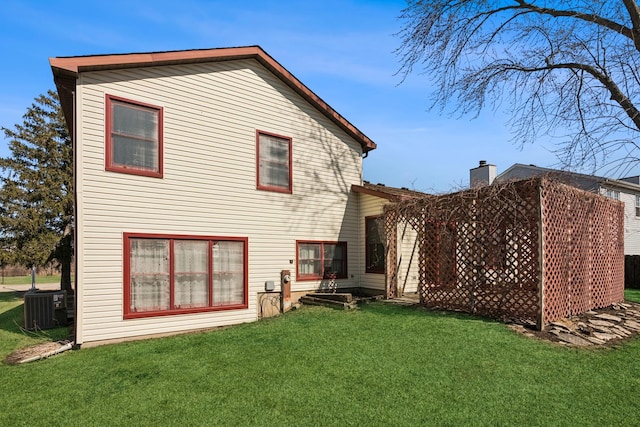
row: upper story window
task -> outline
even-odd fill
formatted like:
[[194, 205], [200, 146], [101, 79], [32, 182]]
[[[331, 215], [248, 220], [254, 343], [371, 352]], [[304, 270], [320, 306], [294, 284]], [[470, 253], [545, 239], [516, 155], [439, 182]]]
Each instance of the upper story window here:
[[636, 195], [635, 198], [635, 213], [636, 217], [640, 217], [640, 195]]
[[366, 261], [365, 272], [370, 273], [384, 273], [385, 271], [384, 229], [384, 220], [382, 216], [377, 216], [373, 217], [365, 217], [366, 253]]
[[616, 200], [619, 200], [620, 196], [620, 195], [619, 191], [608, 189], [606, 189], [605, 193], [606, 197]]
[[107, 95], [106, 100], [106, 170], [110, 171], [155, 177], [163, 177], [163, 108]]
[[297, 280], [304, 280], [331, 279], [347, 278], [347, 242], [329, 242], [299, 241], [297, 244]]
[[257, 189], [287, 193], [292, 193], [292, 138], [281, 136], [260, 131], [256, 131], [257, 147]]

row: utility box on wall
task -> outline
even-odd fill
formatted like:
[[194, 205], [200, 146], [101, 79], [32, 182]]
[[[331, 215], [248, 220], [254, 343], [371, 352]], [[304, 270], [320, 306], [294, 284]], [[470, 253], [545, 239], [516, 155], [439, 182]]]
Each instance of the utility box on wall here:
[[29, 291], [24, 296], [24, 326], [26, 330], [49, 329], [67, 325], [66, 302], [66, 291]]

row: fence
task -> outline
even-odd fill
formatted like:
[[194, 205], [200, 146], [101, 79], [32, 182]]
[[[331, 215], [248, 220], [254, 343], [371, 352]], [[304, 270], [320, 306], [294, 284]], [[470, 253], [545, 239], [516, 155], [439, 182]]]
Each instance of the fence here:
[[497, 318], [510, 318], [534, 322], [541, 328], [546, 323], [593, 308], [606, 306], [623, 299], [623, 208], [621, 203], [546, 179], [538, 177], [529, 180], [498, 184], [441, 196], [403, 201], [385, 208], [385, 229], [387, 237], [387, 291], [389, 297], [395, 297], [397, 286], [395, 230], [399, 221], [407, 222], [418, 234], [419, 293], [421, 303], [429, 307], [459, 310]]

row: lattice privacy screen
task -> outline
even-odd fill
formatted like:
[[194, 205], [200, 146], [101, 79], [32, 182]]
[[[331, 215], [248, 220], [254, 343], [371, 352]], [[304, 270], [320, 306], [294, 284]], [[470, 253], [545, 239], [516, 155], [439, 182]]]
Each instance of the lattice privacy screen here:
[[430, 307], [464, 311], [491, 317], [534, 322], [541, 328], [546, 323], [594, 308], [606, 306], [623, 299], [624, 278], [623, 223], [623, 204], [544, 178], [534, 178], [529, 180], [498, 184], [452, 194], [403, 201], [385, 208], [385, 230], [387, 238], [387, 294], [390, 299], [397, 295], [396, 259], [397, 255], [396, 226], [401, 221], [410, 225], [418, 234], [419, 291], [421, 304]]

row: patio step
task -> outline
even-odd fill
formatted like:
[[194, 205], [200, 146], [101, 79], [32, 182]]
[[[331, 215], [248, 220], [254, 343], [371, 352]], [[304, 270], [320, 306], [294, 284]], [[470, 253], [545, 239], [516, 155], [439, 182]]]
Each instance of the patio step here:
[[310, 305], [324, 306], [329, 307], [348, 310], [357, 308], [357, 302], [353, 300], [352, 294], [307, 294], [299, 299], [299, 303]]

